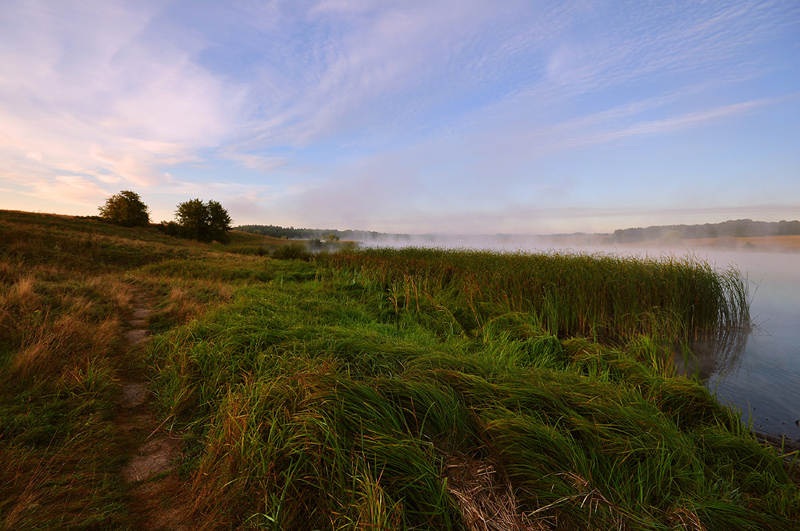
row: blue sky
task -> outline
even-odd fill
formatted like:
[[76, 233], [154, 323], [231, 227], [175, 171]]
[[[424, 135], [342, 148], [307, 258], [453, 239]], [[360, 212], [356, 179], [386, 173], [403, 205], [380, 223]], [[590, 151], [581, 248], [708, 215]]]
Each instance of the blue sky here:
[[114, 0], [59, 1], [4, 0], [0, 10], [0, 208], [92, 216], [110, 194], [133, 189], [150, 206], [152, 221], [171, 220], [177, 203], [194, 198], [220, 200], [237, 223], [422, 233], [512, 233], [603, 232], [632, 226], [713, 222], [742, 218], [771, 220], [800, 219], [800, 4], [796, 1], [565, 1], [561, 2], [449, 0], [124, 1]]

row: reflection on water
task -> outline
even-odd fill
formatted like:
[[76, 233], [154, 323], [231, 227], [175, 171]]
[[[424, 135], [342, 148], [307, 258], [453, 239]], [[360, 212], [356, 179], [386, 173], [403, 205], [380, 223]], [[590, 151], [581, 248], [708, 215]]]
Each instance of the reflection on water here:
[[687, 357], [685, 365], [682, 356], [676, 356], [676, 362], [685, 373], [697, 374], [710, 390], [716, 393], [719, 400], [741, 410], [743, 421], [751, 424], [754, 431], [785, 436], [800, 441], [800, 253], [721, 252], [694, 253], [713, 263], [720, 269], [733, 266], [748, 276], [750, 284], [751, 307], [750, 313], [756, 325], [748, 334], [735, 334], [709, 341], [694, 342], [691, 347], [693, 355]]
[[674, 358], [678, 374], [690, 376], [695, 374], [702, 382], [707, 382], [715, 373], [727, 378], [735, 378], [745, 352], [749, 335], [749, 327], [743, 327], [732, 330], [724, 331], [712, 338], [697, 339], [690, 342], [688, 350], [678, 349]]

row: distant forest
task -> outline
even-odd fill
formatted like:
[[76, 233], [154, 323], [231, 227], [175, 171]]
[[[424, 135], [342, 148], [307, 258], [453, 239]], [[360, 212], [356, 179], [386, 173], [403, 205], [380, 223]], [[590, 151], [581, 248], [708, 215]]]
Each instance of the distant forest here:
[[626, 243], [664, 239], [726, 238], [735, 237], [750, 237], [788, 235], [800, 235], [800, 221], [787, 221], [771, 222], [755, 221], [748, 219], [741, 219], [712, 224], [656, 226], [641, 228], [617, 229], [612, 236], [614, 241]]
[[411, 238], [407, 235], [379, 233], [375, 231], [320, 229], [297, 228], [291, 227], [287, 228], [273, 225], [242, 225], [233, 228], [241, 231], [278, 238], [295, 239], [326, 239], [332, 235], [343, 241], [386, 240], [398, 241]]
[[[751, 237], [785, 235], [800, 235], [800, 221], [765, 222], [743, 219], [711, 224], [654, 226], [639, 228], [618, 229], [610, 236], [613, 242], [628, 243], [657, 240], [671, 240], [705, 238]], [[372, 241], [395, 242], [411, 241], [408, 234], [392, 234], [373, 231], [299, 228], [270, 225], [242, 225], [233, 228], [241, 231], [278, 238], [310, 240], [335, 238], [344, 241]]]

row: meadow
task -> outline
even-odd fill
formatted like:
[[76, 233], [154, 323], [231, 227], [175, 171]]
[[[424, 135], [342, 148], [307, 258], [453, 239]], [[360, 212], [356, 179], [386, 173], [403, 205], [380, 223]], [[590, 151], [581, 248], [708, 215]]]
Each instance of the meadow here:
[[[739, 333], [749, 325], [746, 284], [735, 269], [720, 273], [698, 260], [641, 260], [557, 253], [535, 255], [425, 249], [351, 249], [313, 255], [293, 244], [236, 232], [228, 247], [173, 239], [153, 229], [125, 229], [90, 219], [0, 211], [0, 529], [148, 529], [146, 516], [136, 512], [121, 471], [136, 448], [115, 420], [122, 374], [137, 373], [148, 376], [162, 426], [181, 438], [182, 449], [174, 472], [192, 529], [606, 529], [655, 530], [800, 529], [800, 491], [796, 459], [758, 441], [735, 412], [721, 405], [695, 378], [676, 375], [672, 354], [692, 337]], [[144, 296], [156, 311], [147, 318], [153, 337], [142, 354], [131, 356], [122, 339], [134, 297]]]

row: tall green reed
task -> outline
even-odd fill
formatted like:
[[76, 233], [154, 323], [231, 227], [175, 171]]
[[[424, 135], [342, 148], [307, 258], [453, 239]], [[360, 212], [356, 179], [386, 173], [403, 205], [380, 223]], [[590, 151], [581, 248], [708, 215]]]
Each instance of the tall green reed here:
[[374, 248], [357, 250], [349, 249], [318, 257], [319, 262], [347, 276], [378, 284], [390, 294], [396, 309], [416, 311], [427, 302], [460, 309], [460, 314], [451, 311], [454, 320], [467, 330], [480, 328], [497, 313], [522, 312], [534, 315], [549, 333], [562, 337], [579, 335], [609, 340], [628, 340], [644, 333], [665, 337], [695, 337], [749, 326], [749, 312], [746, 282], [737, 270], [716, 271], [707, 263], [691, 257], [683, 258], [668, 257], [659, 259], [553, 252], [545, 254], [510, 253], [422, 248]]

